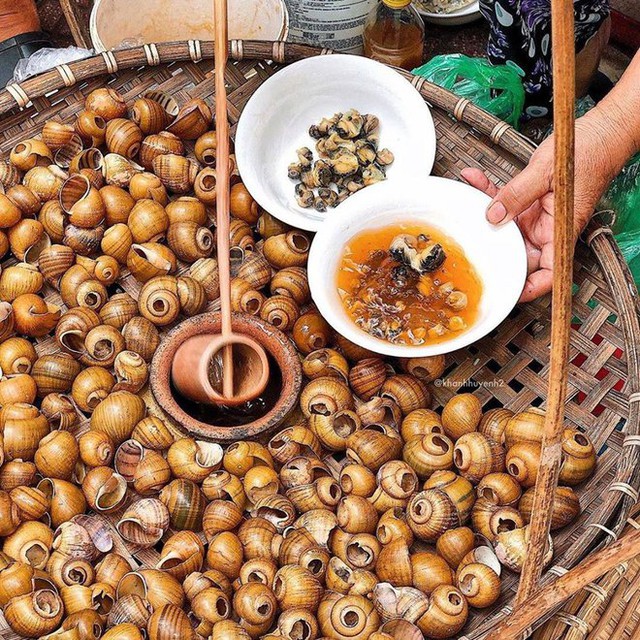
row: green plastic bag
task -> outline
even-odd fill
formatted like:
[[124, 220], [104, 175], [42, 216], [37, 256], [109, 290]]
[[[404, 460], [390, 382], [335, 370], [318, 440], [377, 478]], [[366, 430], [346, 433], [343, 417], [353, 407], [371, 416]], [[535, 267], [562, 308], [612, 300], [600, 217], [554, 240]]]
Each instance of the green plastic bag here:
[[438, 55], [421, 67], [414, 69], [413, 73], [460, 96], [468, 99], [478, 106], [515, 127], [517, 127], [524, 108], [525, 94], [521, 79], [524, 74], [515, 64], [505, 65], [492, 65], [484, 58], [472, 58], [459, 54]]

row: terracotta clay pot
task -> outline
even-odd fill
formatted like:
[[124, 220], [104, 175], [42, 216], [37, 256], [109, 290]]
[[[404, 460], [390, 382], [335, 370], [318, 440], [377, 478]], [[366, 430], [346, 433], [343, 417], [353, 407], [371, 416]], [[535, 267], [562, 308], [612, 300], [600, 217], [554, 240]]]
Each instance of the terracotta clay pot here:
[[[185, 403], [175, 392], [171, 379], [171, 371], [176, 353], [181, 345], [194, 336], [217, 335], [221, 330], [220, 313], [203, 314], [187, 320], [177, 326], [164, 338], [153, 359], [151, 366], [150, 387], [157, 403], [176, 424], [181, 429], [199, 438], [224, 442], [253, 438], [266, 433], [278, 426], [289, 414], [297, 404], [302, 383], [302, 372], [300, 360], [293, 344], [284, 333], [258, 318], [241, 314], [234, 314], [232, 322], [233, 333], [250, 336], [262, 345], [270, 358], [271, 376], [281, 375], [280, 392], [272, 407], [263, 415], [245, 424], [234, 426], [204, 422], [185, 408]], [[207, 414], [215, 409], [201, 405]]]

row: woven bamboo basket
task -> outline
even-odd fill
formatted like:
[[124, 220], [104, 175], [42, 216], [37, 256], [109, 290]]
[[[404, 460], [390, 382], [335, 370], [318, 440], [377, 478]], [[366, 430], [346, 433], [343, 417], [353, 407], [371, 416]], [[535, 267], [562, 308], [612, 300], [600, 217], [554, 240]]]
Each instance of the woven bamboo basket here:
[[[579, 564], [586, 555], [616, 538], [623, 530], [640, 489], [640, 476], [635, 473], [640, 457], [640, 330], [637, 291], [608, 227], [595, 218], [576, 250], [572, 331], [566, 422], [588, 433], [600, 457], [595, 476], [579, 488], [582, 513], [579, 519], [554, 536], [555, 553], [553, 566], [544, 573], [544, 582]], [[39, 135], [44, 123], [52, 118], [69, 122], [79, 112], [86, 96], [94, 89], [107, 85], [121, 92], [129, 104], [144, 91], [157, 88], [173, 95], [180, 104], [196, 96], [213, 104], [213, 43], [190, 41], [116, 51], [58, 67], [42, 75], [0, 91], [0, 151], [6, 152], [21, 139]], [[447, 385], [434, 388], [434, 408], [440, 407], [455, 394], [465, 390], [475, 393], [486, 409], [502, 406], [518, 411], [532, 405], [544, 408], [549, 362], [550, 330], [550, 299], [546, 298], [516, 308], [499, 328], [480, 342], [448, 356], [446, 373]], [[464, 167], [480, 167], [497, 183], [505, 183], [525, 165], [535, 147], [512, 128], [458, 96], [400, 70], [431, 107], [438, 140], [434, 174], [456, 179]], [[257, 88], [283, 65], [312, 56], [332, 53], [281, 42], [231, 41], [227, 72], [229, 113], [232, 134], [244, 106]], [[510, 574], [504, 578], [502, 598], [490, 609], [473, 613], [461, 639], [478, 640], [512, 609], [508, 606], [517, 589], [518, 575]], [[133, 566], [155, 566], [159, 555], [155, 549], [142, 550], [124, 543], [113, 530], [116, 551], [126, 556]], [[120, 288], [136, 298], [140, 286], [126, 271], [119, 282]], [[54, 338], [38, 339], [36, 347], [40, 355], [58, 350]], [[18, 638], [1, 619], [0, 639], [11, 640]], [[61, 305], [59, 294], [51, 288], [44, 290], [46, 299]], [[149, 392], [145, 397], [152, 413], [157, 410]], [[340, 470], [341, 460], [331, 461], [333, 471]], [[215, 301], [209, 310], [219, 308]]]

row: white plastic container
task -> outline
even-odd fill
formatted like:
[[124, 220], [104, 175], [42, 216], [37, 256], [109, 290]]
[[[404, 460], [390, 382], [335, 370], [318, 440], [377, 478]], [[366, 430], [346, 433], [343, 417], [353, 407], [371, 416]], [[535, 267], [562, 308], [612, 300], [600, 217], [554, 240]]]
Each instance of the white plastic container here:
[[289, 40], [320, 47], [324, 47], [347, 53], [363, 53], [362, 37], [366, 18], [378, 0], [285, 0], [289, 13]]

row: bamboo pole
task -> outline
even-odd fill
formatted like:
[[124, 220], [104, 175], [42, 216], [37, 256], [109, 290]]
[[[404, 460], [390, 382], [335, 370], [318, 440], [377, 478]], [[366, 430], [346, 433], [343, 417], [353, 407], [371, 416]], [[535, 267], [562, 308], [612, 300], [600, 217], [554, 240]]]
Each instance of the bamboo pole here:
[[640, 554], [640, 530], [634, 530], [619, 539], [618, 541], [590, 556], [580, 564], [553, 582], [540, 589], [538, 593], [516, 608], [510, 616], [498, 624], [487, 637], [487, 640], [516, 640], [520, 638], [522, 633], [537, 621], [580, 590], [618, 565], [628, 561]]
[[[217, 217], [217, 252], [219, 269], [222, 337], [230, 338], [232, 334], [230, 274], [229, 219], [230, 186], [229, 165], [229, 131], [225, 77], [225, 73], [228, 56], [228, 29], [227, 0], [214, 0], [215, 42], [215, 79], [216, 101], [217, 157], [216, 211]], [[233, 347], [228, 345], [223, 348], [223, 396], [230, 399], [233, 395]]]
[[572, 295], [572, 276], [574, 241], [573, 233], [574, 207], [574, 127], [575, 73], [574, 8], [572, 0], [551, 0], [554, 83], [555, 166], [554, 171], [554, 249], [551, 348], [548, 400], [542, 445], [541, 463], [536, 484], [527, 557], [523, 569], [515, 606], [524, 604], [537, 589], [543, 567], [543, 557], [549, 533], [554, 492], [557, 485], [561, 461], [568, 368]]

